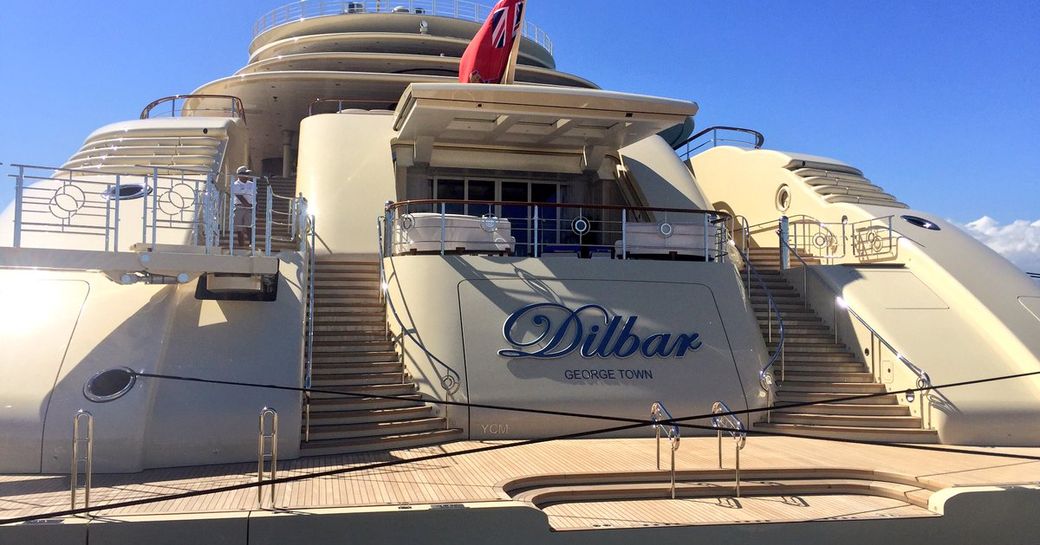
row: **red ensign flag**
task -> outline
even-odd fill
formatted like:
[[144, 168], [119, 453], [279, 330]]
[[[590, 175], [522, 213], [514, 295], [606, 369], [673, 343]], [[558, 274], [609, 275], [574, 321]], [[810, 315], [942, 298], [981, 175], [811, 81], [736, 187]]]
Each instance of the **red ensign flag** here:
[[525, 5], [525, 0], [500, 0], [492, 9], [487, 19], [468, 46], [461, 59], [459, 73], [459, 81], [465, 83], [500, 83], [504, 75], [514, 43], [520, 33]]

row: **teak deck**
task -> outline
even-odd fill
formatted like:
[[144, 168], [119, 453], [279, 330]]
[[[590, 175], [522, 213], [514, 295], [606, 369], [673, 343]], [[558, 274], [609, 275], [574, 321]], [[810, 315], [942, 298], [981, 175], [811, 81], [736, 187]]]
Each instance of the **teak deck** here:
[[[800, 438], [752, 437], [741, 455], [742, 470], [792, 468], [822, 471], [832, 467], [896, 473], [922, 485], [907, 487], [907, 501], [863, 495], [817, 493], [733, 498], [729, 487], [720, 486], [718, 497], [668, 499], [665, 494], [656, 499], [584, 501], [553, 504], [543, 507], [555, 529], [796, 521], [801, 520], [936, 516], [924, 506], [932, 490], [954, 486], [1002, 485], [1040, 482], [1040, 462], [983, 455], [923, 451], [887, 446], [859, 445]], [[550, 474], [654, 472], [655, 448], [653, 439], [597, 439], [563, 441], [523, 446], [288, 483], [277, 486], [275, 500], [278, 508], [336, 507], [502, 501], [512, 498], [501, 487], [508, 481], [522, 477]], [[130, 474], [95, 474], [92, 506], [256, 481], [256, 462], [153, 470]], [[0, 520], [69, 509], [69, 475], [0, 475]], [[405, 460], [443, 452], [459, 453], [493, 444], [486, 442], [457, 442], [433, 447], [367, 454], [305, 458], [279, 463], [279, 477], [394, 460]], [[259, 510], [255, 488], [166, 501], [95, 513], [99, 515], [158, 514]], [[679, 471], [717, 470], [717, 444], [714, 437], [684, 438], [676, 458]], [[998, 452], [1040, 456], [1040, 448], [978, 448], [979, 453]], [[723, 441], [725, 467], [733, 469], [732, 441]], [[667, 468], [667, 442], [662, 442], [662, 466]], [[757, 483], [753, 476], [741, 481], [748, 487]]]

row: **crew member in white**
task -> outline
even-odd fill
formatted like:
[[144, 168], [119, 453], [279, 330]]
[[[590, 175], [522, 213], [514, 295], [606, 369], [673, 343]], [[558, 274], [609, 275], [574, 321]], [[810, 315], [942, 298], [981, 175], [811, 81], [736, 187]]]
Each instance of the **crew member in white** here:
[[250, 231], [253, 227], [253, 212], [256, 200], [256, 184], [252, 172], [247, 166], [243, 165], [236, 170], [237, 179], [232, 183], [231, 194], [235, 200], [234, 221], [234, 234], [237, 246], [246, 246], [250, 238]]

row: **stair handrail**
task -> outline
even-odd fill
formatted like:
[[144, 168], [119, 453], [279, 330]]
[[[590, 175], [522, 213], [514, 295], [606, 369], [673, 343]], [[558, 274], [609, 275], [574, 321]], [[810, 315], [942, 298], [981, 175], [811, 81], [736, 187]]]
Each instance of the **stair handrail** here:
[[306, 199], [301, 196], [298, 200], [301, 226], [300, 231], [300, 246], [304, 261], [307, 265], [306, 308], [304, 333], [305, 337], [304, 402], [304, 442], [309, 442], [310, 428], [311, 394], [313, 367], [314, 318], [315, 296], [315, 267], [316, 261], [315, 254], [316, 238], [315, 217], [309, 213]]
[[[680, 444], [680, 429], [678, 425], [674, 423], [674, 419], [670, 413], [661, 401], [655, 401], [650, 408], [650, 413], [651, 427], [655, 430], [656, 442], [656, 469], [661, 470], [660, 459], [660, 448], [661, 430], [664, 429], [666, 437], [670, 444], [671, 457], [670, 474], [670, 490], [671, 498], [675, 500], [676, 465], [675, 467], [675, 453], [678, 449]], [[669, 422], [668, 424], [661, 424], [662, 421]]]
[[[765, 139], [763, 134], [753, 129], [739, 127], [718, 125], [720, 126], [712, 126], [702, 130], [673, 146], [673, 149], [677, 151], [680, 158], [687, 161], [696, 151], [702, 148], [710, 142], [713, 148], [720, 143], [730, 143], [749, 144], [753, 146], [753, 149], [759, 149], [764, 145]], [[718, 137], [718, 131], [730, 131], [748, 134], [754, 137], [754, 143], [728, 138], [722, 138]], [[711, 139], [697, 146], [691, 148], [689, 144], [710, 133], [712, 134]], [[685, 147], [684, 151], [678, 152], [679, 149]]]
[[727, 431], [735, 441], [735, 486], [736, 496], [740, 498], [740, 452], [746, 444], [747, 431], [742, 421], [734, 415], [732, 411], [724, 401], [718, 400], [713, 403], [711, 411], [713, 415], [712, 420], [712, 427], [717, 430], [718, 450], [718, 467], [723, 469], [722, 448], [722, 431]]
[[[776, 315], [778, 327], [778, 345], [763, 368], [759, 371], [759, 381], [761, 388], [767, 393], [767, 407], [772, 405], [770, 398], [774, 385], [779, 388], [785, 378], [785, 329], [782, 315], [771, 292], [751, 262], [748, 252], [734, 244], [734, 247], [741, 256], [747, 268], [749, 279], [753, 278], [766, 295], [769, 308], [767, 328], [768, 342], [772, 343], [772, 315]], [[773, 380], [772, 369], [778, 360], [780, 362], [781, 370], [781, 380], [778, 384]], [[748, 229], [746, 225], [742, 228], [744, 240], [748, 240]], [[767, 421], [771, 418], [771, 411], [766, 411]], [[747, 287], [750, 294], [750, 280]], [[740, 217], [746, 224], [746, 218]]]
[[[929, 391], [919, 396], [919, 408], [921, 413], [922, 429], [931, 429], [931, 398], [930, 391], [932, 384], [930, 377], [924, 369], [914, 364], [898, 350], [859, 314], [853, 309], [843, 297], [837, 296], [835, 300], [835, 315], [838, 308], [844, 310], [870, 332], [872, 339], [875, 338], [895, 355], [896, 359], [917, 377], [916, 384], [917, 389], [929, 389]], [[780, 240], [783, 245], [802, 265], [803, 270], [813, 274], [822, 285], [827, 285], [823, 275], [809, 265], [781, 235]], [[912, 390], [907, 390], [904, 394], [908, 402], [913, 402], [916, 396]], [[838, 336], [838, 326], [836, 316], [834, 321], [835, 339], [837, 342]], [[803, 291], [803, 298], [807, 301], [809, 295]], [[803, 273], [803, 278], [808, 274]]]
[[380, 292], [400, 329], [402, 334], [408, 336], [424, 354], [437, 364], [444, 368], [447, 372], [441, 379], [441, 384], [447, 394], [454, 394], [461, 385], [461, 375], [449, 365], [432, 353], [425, 345], [404, 323], [400, 316], [392, 299], [389, 295], [389, 285], [383, 261], [385, 256], [389, 256], [392, 264], [393, 256], [386, 249], [387, 242], [385, 234], [390, 232], [388, 227], [390, 220], [388, 215], [393, 213], [389, 207], [391, 203], [387, 204], [387, 215], [377, 217], [377, 235], [380, 282]]

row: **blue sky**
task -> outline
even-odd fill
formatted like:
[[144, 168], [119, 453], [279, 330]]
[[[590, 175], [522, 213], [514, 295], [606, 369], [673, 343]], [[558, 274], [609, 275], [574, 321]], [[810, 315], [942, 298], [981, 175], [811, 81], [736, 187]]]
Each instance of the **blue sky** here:
[[[756, 128], [767, 136], [767, 147], [833, 156], [862, 168], [871, 179], [911, 205], [963, 223], [988, 215], [999, 224], [1040, 218], [1040, 2], [888, 1], [789, 2], [780, 0], [635, 2], [628, 0], [529, 0], [528, 19], [548, 31], [554, 41], [558, 68], [589, 78], [605, 88], [695, 100], [702, 106], [697, 125], [730, 124]], [[244, 64], [253, 21], [284, 0], [191, 2], [191, 6], [161, 2], [17, 2], [6, 5], [0, 31], [0, 161], [61, 164], [92, 130], [106, 123], [133, 118], [155, 97], [192, 91], [199, 84], [229, 74]], [[0, 189], [0, 204], [10, 200], [9, 184]]]

